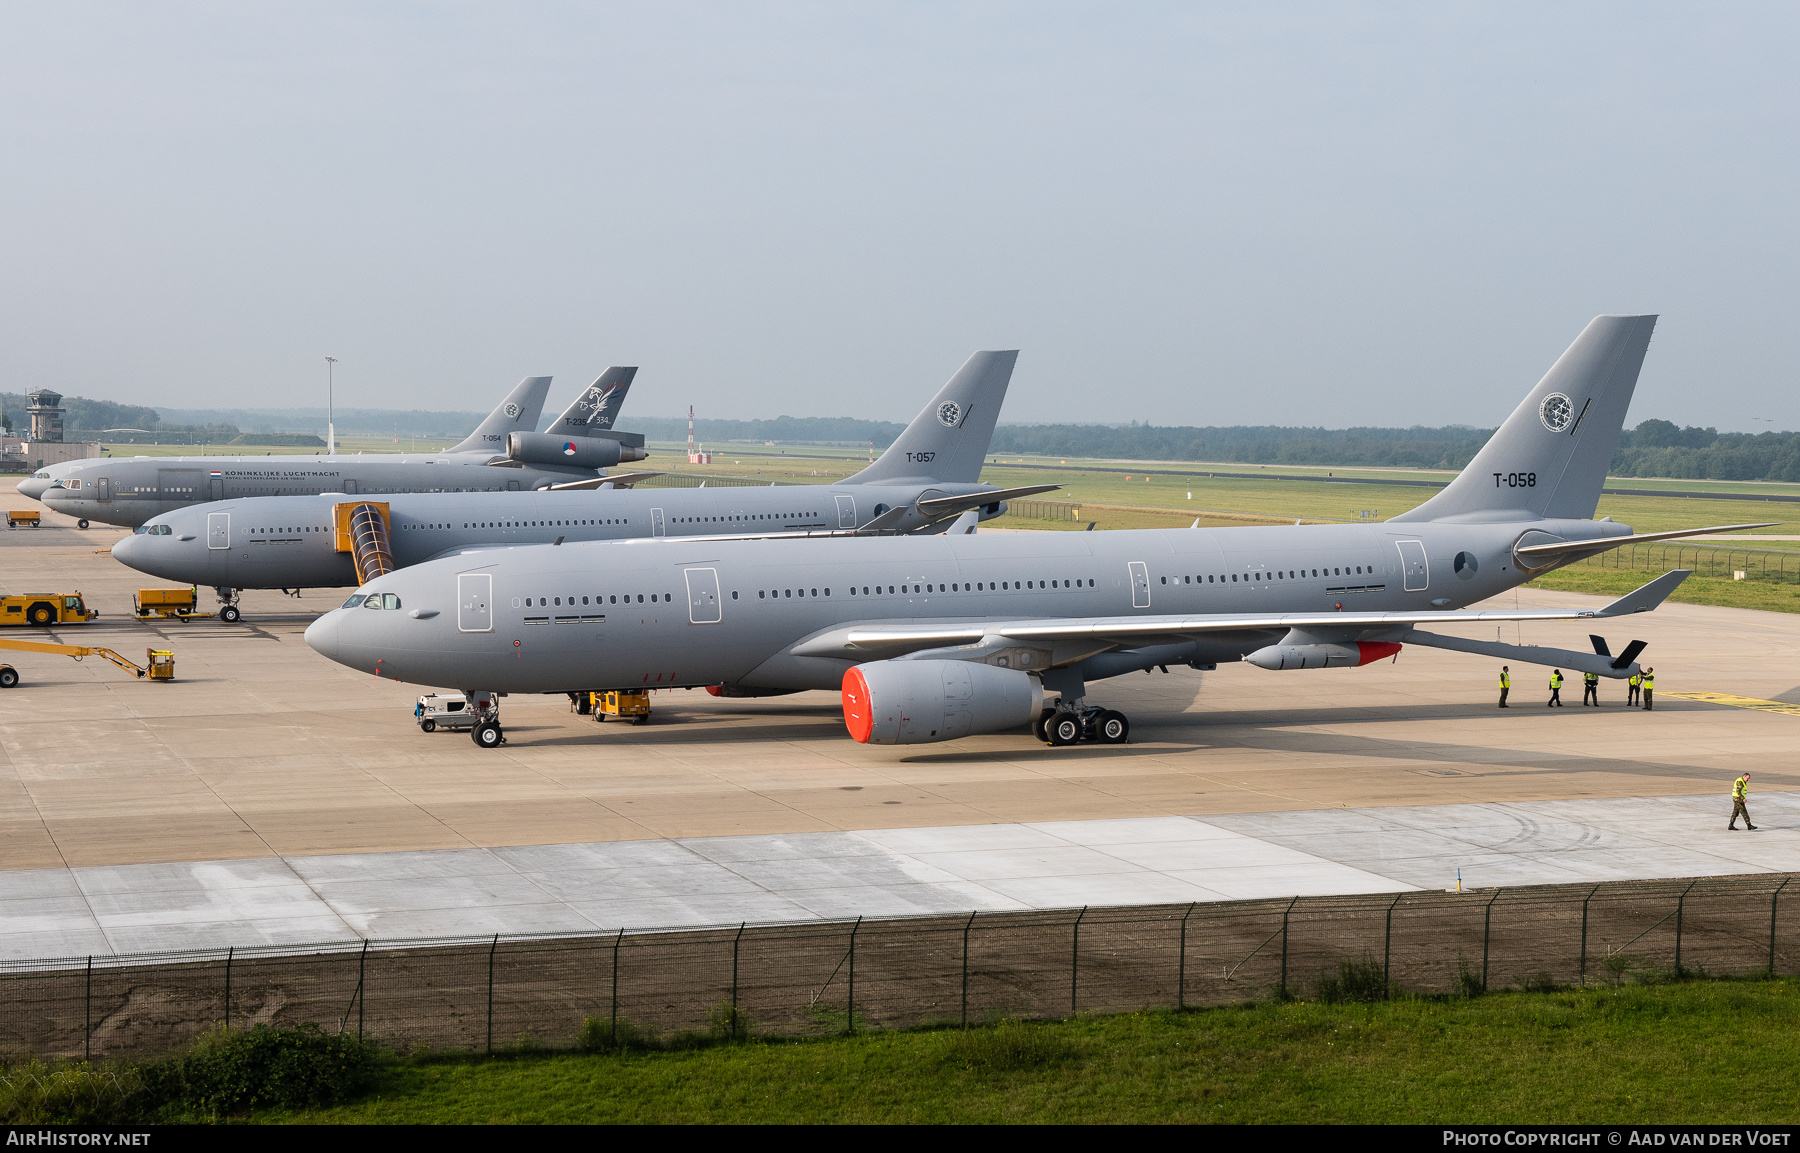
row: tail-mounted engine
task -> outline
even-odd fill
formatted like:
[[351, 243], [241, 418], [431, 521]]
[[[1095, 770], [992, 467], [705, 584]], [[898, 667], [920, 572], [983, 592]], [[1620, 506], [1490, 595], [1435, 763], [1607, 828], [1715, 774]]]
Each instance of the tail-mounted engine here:
[[843, 712], [848, 730], [857, 742], [884, 744], [936, 743], [970, 735], [1021, 728], [1035, 721], [1043, 707], [1044, 689], [1035, 677], [1022, 671], [971, 662], [942, 660], [875, 661], [849, 668], [842, 683]]
[[541, 433], [515, 433], [507, 435], [506, 456], [522, 464], [590, 469], [610, 468], [621, 463], [645, 460], [649, 456], [642, 443], [642, 436], [635, 434], [598, 435], [575, 438], [556, 437]]

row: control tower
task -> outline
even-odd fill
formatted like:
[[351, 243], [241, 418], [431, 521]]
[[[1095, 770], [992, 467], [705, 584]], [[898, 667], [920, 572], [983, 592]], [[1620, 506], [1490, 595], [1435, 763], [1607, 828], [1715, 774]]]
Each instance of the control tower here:
[[64, 437], [63, 419], [65, 410], [59, 405], [63, 395], [50, 389], [39, 389], [28, 393], [26, 411], [30, 419], [30, 442], [62, 443]]

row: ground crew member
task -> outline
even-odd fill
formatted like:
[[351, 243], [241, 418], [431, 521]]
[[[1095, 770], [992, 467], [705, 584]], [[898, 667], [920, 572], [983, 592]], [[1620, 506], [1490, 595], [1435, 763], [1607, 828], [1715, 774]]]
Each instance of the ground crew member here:
[[1746, 807], [1747, 788], [1750, 775], [1746, 772], [1735, 781], [1732, 788], [1733, 810], [1728, 826], [1729, 830], [1736, 831], [1735, 821], [1741, 814], [1745, 820], [1747, 829], [1754, 830], [1758, 827], [1752, 823]]
[[1507, 701], [1510, 689], [1510, 675], [1508, 666], [1503, 666], [1499, 676], [1499, 686], [1500, 694], [1498, 707], [1503, 708], [1509, 707]]
[[1584, 707], [1590, 704], [1590, 699], [1593, 707], [1598, 707], [1598, 701], [1597, 692], [1599, 677], [1596, 673], [1588, 672], [1583, 675], [1584, 691], [1583, 703]]
[[1634, 673], [1628, 680], [1628, 707], [1636, 707], [1640, 702], [1642, 678], [1641, 673]]
[[1559, 670], [1553, 670], [1549, 683], [1550, 697], [1546, 707], [1563, 707], [1560, 698], [1560, 689], [1563, 683], [1563, 677]]
[[1654, 668], [1646, 668], [1643, 673], [1642, 684], [1642, 692], [1643, 708], [1650, 711], [1653, 706]]

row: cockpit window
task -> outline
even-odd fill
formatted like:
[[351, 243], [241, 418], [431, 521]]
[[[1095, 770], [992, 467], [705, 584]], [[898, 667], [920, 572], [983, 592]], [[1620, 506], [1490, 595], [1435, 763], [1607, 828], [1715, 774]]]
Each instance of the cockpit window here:
[[368, 598], [363, 594], [354, 594], [341, 606], [347, 609], [359, 607]]
[[153, 535], [172, 535], [172, 527], [168, 525], [164, 524], [155, 526], [153, 530]]
[[393, 610], [398, 610], [401, 606], [401, 602], [397, 594], [386, 593], [382, 595], [382, 608]]
[[49, 479], [50, 475], [47, 469], [45, 470], [41, 470], [35, 473], [33, 479]]
[[145, 525], [141, 525], [133, 528], [133, 535], [142, 535], [148, 533], [150, 530], [150, 526]]

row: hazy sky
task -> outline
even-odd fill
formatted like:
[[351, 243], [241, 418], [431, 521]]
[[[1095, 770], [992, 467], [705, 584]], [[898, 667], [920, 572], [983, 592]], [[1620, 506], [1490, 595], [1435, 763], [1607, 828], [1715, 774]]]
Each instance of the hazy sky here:
[[282, 407], [323, 402], [325, 353], [338, 355], [340, 404], [485, 410], [523, 374], [555, 373], [554, 407], [611, 362], [641, 365], [628, 414], [855, 415], [906, 420], [976, 347], [1023, 349], [1003, 420], [1315, 424], [1494, 423], [1597, 312], [1662, 313], [1632, 414], [1739, 429], [1800, 426], [1796, 269], [1800, 8], [1791, 4], [934, 4], [10, 3], [0, 8], [0, 385], [186, 407]]

